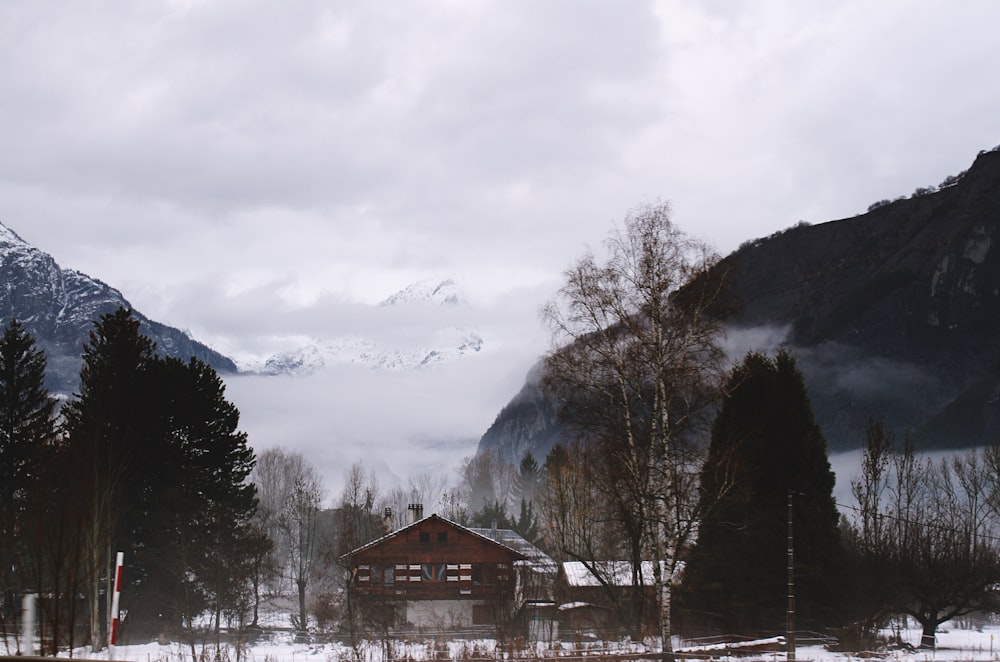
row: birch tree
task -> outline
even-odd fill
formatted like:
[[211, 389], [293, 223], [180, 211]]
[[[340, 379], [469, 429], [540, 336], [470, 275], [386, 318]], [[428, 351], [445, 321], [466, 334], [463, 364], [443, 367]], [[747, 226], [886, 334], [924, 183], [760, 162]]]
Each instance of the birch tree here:
[[671, 221], [667, 204], [642, 206], [626, 215], [623, 228], [614, 228], [605, 243], [606, 258], [600, 259], [589, 251], [564, 273], [564, 282], [556, 299], [544, 307], [541, 315], [553, 333], [553, 349], [546, 355], [543, 388], [561, 401], [560, 418], [582, 438], [601, 449], [608, 469], [599, 483], [616, 506], [628, 534], [634, 586], [641, 585], [642, 557], [653, 556], [660, 607], [659, 626], [664, 652], [670, 652], [670, 614], [671, 586], [679, 548], [688, 541], [697, 495], [690, 488], [694, 438], [693, 433], [708, 405], [714, 400], [723, 375], [723, 353], [720, 348], [721, 320], [714, 314], [725, 297], [717, 259], [706, 244], [686, 236]]

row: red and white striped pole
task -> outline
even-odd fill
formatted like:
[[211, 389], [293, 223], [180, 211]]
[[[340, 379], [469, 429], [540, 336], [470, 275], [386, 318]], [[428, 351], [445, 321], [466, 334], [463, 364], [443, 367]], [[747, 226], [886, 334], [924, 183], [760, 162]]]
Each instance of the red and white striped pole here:
[[113, 657], [113, 648], [117, 641], [117, 634], [119, 622], [119, 601], [122, 581], [123, 559], [123, 552], [117, 552], [116, 560], [115, 576], [111, 609], [111, 619], [109, 631], [109, 651]]

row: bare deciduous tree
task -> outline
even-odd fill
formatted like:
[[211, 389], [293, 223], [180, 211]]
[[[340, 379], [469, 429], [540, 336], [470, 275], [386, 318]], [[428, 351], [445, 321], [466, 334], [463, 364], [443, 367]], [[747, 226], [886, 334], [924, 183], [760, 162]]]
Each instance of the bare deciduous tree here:
[[590, 252], [564, 273], [565, 281], [557, 299], [545, 307], [541, 314], [553, 332], [553, 349], [546, 357], [543, 387], [562, 400], [561, 418], [602, 450], [608, 469], [603, 482], [607, 497], [618, 504], [618, 515], [626, 526], [635, 581], [639, 583], [643, 556], [654, 556], [660, 608], [660, 632], [665, 652], [670, 650], [670, 606], [672, 575], [680, 545], [686, 544], [691, 522], [680, 520], [692, 512], [698, 499], [687, 473], [699, 465], [690, 455], [693, 430], [722, 382], [724, 356], [718, 344], [722, 331], [720, 318], [712, 314], [720, 304], [723, 284], [715, 256], [705, 244], [685, 236], [670, 220], [667, 204], [643, 206], [628, 215], [622, 229], [615, 229], [606, 241], [607, 257], [603, 264]]
[[378, 511], [382, 497], [376, 476], [372, 471], [366, 471], [362, 463], [355, 463], [349, 469], [338, 507], [339, 554], [345, 554], [377, 538], [386, 532], [384, 522]]
[[517, 468], [504, 460], [500, 451], [496, 449], [478, 454], [465, 460], [461, 470], [461, 489], [470, 512], [474, 513], [486, 507], [497, 504], [509, 513], [517, 481]]
[[272, 448], [260, 455], [255, 470], [254, 479], [257, 486], [263, 527], [268, 531], [280, 552], [278, 556], [288, 577], [297, 590], [299, 606], [298, 628], [303, 631], [307, 626], [306, 590], [313, 574], [317, 553], [317, 529], [320, 507], [325, 495], [321, 477], [316, 468], [307, 461], [301, 453]]
[[1000, 520], [994, 506], [1000, 474], [1000, 452], [995, 446], [984, 452], [973, 449], [936, 463], [916, 453], [910, 440], [904, 440], [902, 447], [889, 449], [892, 439], [878, 428], [883, 441], [873, 445], [870, 437], [862, 465], [862, 477], [853, 484], [858, 505], [854, 526], [855, 554], [864, 572], [856, 574], [855, 581], [872, 581], [878, 591], [866, 606], [865, 614], [906, 613], [918, 621], [922, 628], [921, 646], [932, 649], [939, 624], [976, 611], [995, 611], [999, 606], [994, 588], [1000, 581], [1000, 563], [997, 544]]

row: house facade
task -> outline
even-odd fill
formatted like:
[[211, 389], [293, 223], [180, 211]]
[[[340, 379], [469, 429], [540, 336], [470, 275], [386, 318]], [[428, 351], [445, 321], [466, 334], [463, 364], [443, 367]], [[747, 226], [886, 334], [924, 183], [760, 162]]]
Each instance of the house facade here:
[[521, 606], [518, 594], [515, 565], [526, 560], [526, 555], [509, 546], [436, 515], [430, 515], [346, 554], [351, 577], [348, 589], [352, 601], [370, 622], [375, 622], [389, 630], [420, 629], [491, 629], [505, 626], [513, 621]]

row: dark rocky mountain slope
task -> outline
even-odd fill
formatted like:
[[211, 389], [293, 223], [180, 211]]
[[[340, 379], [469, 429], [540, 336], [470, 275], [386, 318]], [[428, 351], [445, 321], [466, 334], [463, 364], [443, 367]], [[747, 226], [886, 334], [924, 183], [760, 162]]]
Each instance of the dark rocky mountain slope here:
[[[899, 435], [909, 433], [924, 448], [964, 448], [1000, 440], [1000, 151], [982, 152], [966, 173], [946, 180], [939, 189], [920, 189], [910, 198], [876, 204], [866, 214], [812, 226], [803, 224], [746, 244], [723, 260], [719, 268], [728, 269], [741, 306], [729, 323], [728, 339], [737, 360], [748, 348], [771, 352], [781, 343], [796, 357], [807, 383], [815, 414], [833, 451], [860, 447], [868, 419], [881, 418]], [[480, 452], [497, 447], [511, 460], [528, 450], [542, 458], [560, 434], [553, 409], [530, 379], [481, 439]]]
[[[23, 323], [47, 355], [49, 367], [47, 385], [54, 393], [71, 394], [78, 385], [82, 350], [95, 321], [103, 314], [113, 312], [120, 307], [132, 308], [120, 291], [77, 271], [61, 268], [51, 256], [28, 244], [9, 228], [0, 224], [0, 311], [4, 326], [13, 317]], [[236, 365], [228, 358], [189, 337], [185, 332], [148, 319], [133, 309], [134, 316], [141, 322], [141, 331], [153, 340], [160, 355], [188, 359], [193, 356], [207, 363], [222, 373], [236, 372]]]

